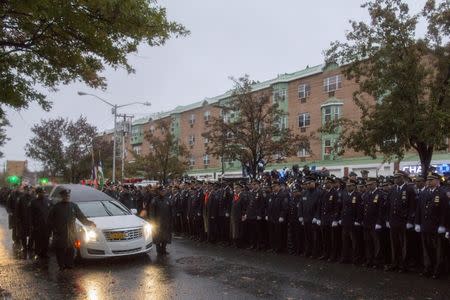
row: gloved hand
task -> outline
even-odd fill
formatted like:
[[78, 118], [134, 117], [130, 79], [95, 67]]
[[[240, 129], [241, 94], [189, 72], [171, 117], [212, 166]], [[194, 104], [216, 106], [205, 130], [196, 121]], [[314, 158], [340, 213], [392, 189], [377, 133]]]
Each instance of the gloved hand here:
[[318, 226], [321, 226], [321, 220], [317, 220], [316, 223]]
[[243, 215], [242, 219], [244, 222], [247, 218], [247, 215], [245, 215], [247, 214]]
[[339, 220], [338, 223], [340, 226], [342, 224], [342, 220]]
[[279, 223], [280, 223], [284, 222], [284, 218], [283, 217], [279, 217]]
[[360, 226], [362, 225], [358, 222], [354, 222], [354, 225], [356, 226]]
[[408, 230], [413, 228], [414, 227], [413, 224], [409, 223], [406, 224], [406, 229], [408, 229]]
[[313, 218], [312, 223], [312, 224], [316, 224], [317, 223], [317, 219], [315, 218]]
[[214, 219], [216, 217], [212, 216], [211, 215], [211, 219]]
[[386, 227], [389, 228], [390, 228], [390, 224], [387, 220], [386, 222]]
[[267, 217], [266, 215], [265, 220], [268, 221], [268, 216]]
[[421, 231], [421, 225], [417, 224], [415, 226], [415, 231], [418, 233], [422, 232]]
[[383, 227], [381, 225], [377, 224], [375, 226], [375, 230], [379, 230]]
[[303, 217], [299, 217], [298, 219], [300, 223], [303, 223], [304, 220]]
[[442, 226], [439, 226], [438, 230], [438, 234], [442, 234], [446, 232], [446, 228]]
[[450, 239], [450, 232], [447, 232], [445, 236], [447, 239]]
[[332, 227], [337, 227], [338, 226], [338, 222], [337, 221], [333, 221], [332, 223]]
[[261, 220], [262, 218], [263, 217], [257, 216], [257, 220]]
[[179, 216], [182, 214], [178, 213], [175, 215]]
[[226, 213], [225, 216], [226, 217], [228, 218], [230, 216], [229, 213]]
[[197, 216], [201, 216], [201, 213], [197, 213]]

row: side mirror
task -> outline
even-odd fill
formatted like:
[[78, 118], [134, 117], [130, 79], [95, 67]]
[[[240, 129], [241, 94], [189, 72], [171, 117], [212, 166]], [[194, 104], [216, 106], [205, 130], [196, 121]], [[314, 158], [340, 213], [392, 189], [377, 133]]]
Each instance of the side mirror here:
[[132, 208], [131, 210], [130, 208], [131, 213], [135, 215], [137, 214], [137, 209]]

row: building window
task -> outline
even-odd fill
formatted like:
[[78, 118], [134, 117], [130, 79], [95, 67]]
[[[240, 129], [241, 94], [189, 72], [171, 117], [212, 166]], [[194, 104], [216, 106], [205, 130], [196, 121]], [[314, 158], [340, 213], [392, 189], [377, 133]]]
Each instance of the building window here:
[[149, 127], [151, 128], [149, 129], [150, 133], [154, 134], [153, 133], [155, 132], [155, 128], [153, 125]]
[[310, 85], [308, 84], [300, 84], [298, 90], [298, 95], [299, 99], [305, 99], [310, 96]]
[[279, 130], [284, 130], [288, 128], [288, 121], [287, 116], [284, 116], [280, 118], [276, 121], [276, 126], [277, 126]]
[[341, 115], [341, 106], [335, 105], [333, 106], [327, 106], [323, 108], [323, 117], [324, 123], [329, 123], [327, 122], [335, 121], [339, 120], [339, 119]]
[[195, 158], [194, 157], [190, 157], [189, 161], [189, 165], [192, 166], [196, 165], [195, 164]]
[[195, 115], [193, 114], [191, 114], [189, 120], [189, 124], [193, 125], [195, 122]]
[[310, 155], [310, 154], [307, 148], [304, 147], [300, 147], [297, 153], [297, 156], [300, 157], [309, 157]]
[[301, 128], [310, 126], [310, 114], [308, 113], [303, 113], [299, 115], [299, 127]]
[[332, 151], [332, 141], [328, 139], [324, 141], [324, 155], [331, 155]]
[[141, 146], [133, 146], [133, 152], [134, 152], [138, 155], [142, 154], [141, 153]]
[[195, 137], [194, 135], [190, 135], [188, 138], [188, 144], [190, 145], [194, 145], [195, 143]]
[[287, 96], [287, 90], [283, 90], [285, 89], [281, 90], [275, 91], [273, 93], [273, 98], [274, 102], [282, 102], [286, 100]]
[[210, 121], [211, 115], [210, 111], [205, 111], [204, 114], [204, 121], [206, 122]]
[[209, 143], [209, 139], [206, 137], [204, 137], [204, 143], [205, 145]]
[[323, 84], [324, 92], [328, 92], [327, 93], [335, 91], [342, 87], [342, 80], [341, 75], [336, 75], [334, 76], [328, 77], [324, 79]]
[[210, 161], [209, 162], [209, 158], [208, 154], [205, 154], [203, 157], [203, 163], [205, 167], [208, 166]]

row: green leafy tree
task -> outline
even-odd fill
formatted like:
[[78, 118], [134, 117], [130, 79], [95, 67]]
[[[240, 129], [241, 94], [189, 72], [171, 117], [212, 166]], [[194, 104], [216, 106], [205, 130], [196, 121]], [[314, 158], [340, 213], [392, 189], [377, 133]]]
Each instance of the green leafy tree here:
[[155, 179], [163, 183], [166, 183], [168, 179], [175, 179], [180, 177], [188, 170], [188, 157], [189, 153], [185, 145], [179, 143], [175, 136], [170, 132], [170, 126], [168, 122], [160, 122], [153, 132], [146, 133], [146, 138], [150, 146], [150, 150], [148, 154], [144, 155], [138, 155], [134, 152], [135, 161], [127, 167], [130, 173], [136, 175], [138, 174], [143, 175], [148, 179]]
[[210, 142], [207, 147], [207, 152], [216, 157], [229, 160], [236, 160], [248, 168], [251, 176], [256, 177], [259, 162], [270, 163], [294, 155], [302, 146], [309, 150], [309, 138], [304, 135], [296, 135], [286, 126], [282, 126], [281, 120], [287, 116], [279, 107], [277, 101], [272, 101], [270, 96], [266, 92], [252, 92], [252, 82], [247, 75], [238, 79], [232, 79], [234, 83], [231, 99], [216, 105], [221, 111], [221, 116], [212, 118], [208, 125], [208, 130], [203, 134]]
[[421, 13], [428, 26], [426, 37], [416, 38], [416, 28], [421, 14], [411, 14], [408, 5], [400, 0], [372, 0], [363, 5], [370, 14], [370, 23], [351, 21], [352, 30], [347, 33], [345, 42], [334, 42], [326, 53], [327, 63], [336, 62], [342, 65], [343, 74], [349, 79], [357, 81], [359, 88], [354, 94], [353, 98], [361, 113], [361, 119], [357, 121], [344, 119], [328, 124], [322, 128], [323, 132], [337, 131], [341, 134], [336, 144], [343, 152], [347, 147], [374, 157], [381, 154], [386, 161], [393, 159], [402, 159], [407, 151], [414, 150], [418, 153], [424, 174], [428, 171], [434, 151], [446, 148], [445, 141], [448, 136], [450, 125], [450, 3], [443, 1], [438, 4], [431, 0], [427, 2]]
[[145, 43], [151, 46], [161, 46], [172, 36], [184, 36], [189, 33], [181, 24], [167, 20], [165, 9], [152, 0], [78, 0], [74, 1], [40, 0], [0, 0], [0, 117], [4, 119], [4, 106], [19, 109], [27, 108], [31, 102], [37, 102], [44, 110], [49, 110], [52, 105], [37, 87], [42, 86], [54, 91], [59, 84], [65, 84], [79, 80], [94, 88], [106, 88], [106, 80], [101, 74], [106, 65], [114, 69], [122, 68], [130, 73], [134, 71], [127, 59], [128, 54], [136, 52], [140, 44]]
[[97, 134], [96, 128], [88, 123], [84, 117], [81, 117], [75, 122], [61, 118], [46, 120], [42, 120], [40, 124], [35, 124], [31, 130], [34, 135], [26, 145], [25, 150], [27, 156], [42, 163], [44, 170], [53, 177], [60, 177], [66, 182], [78, 182], [84, 178], [90, 178], [92, 167], [92, 155], [94, 140]]

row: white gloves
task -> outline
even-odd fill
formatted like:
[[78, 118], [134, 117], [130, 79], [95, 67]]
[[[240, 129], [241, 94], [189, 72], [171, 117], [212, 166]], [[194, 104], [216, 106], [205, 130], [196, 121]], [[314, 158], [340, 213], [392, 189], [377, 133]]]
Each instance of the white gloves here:
[[201, 213], [197, 213], [197, 216], [201, 216]]
[[390, 228], [390, 224], [387, 220], [386, 222], [386, 227], [389, 228]]
[[338, 226], [338, 222], [337, 221], [333, 221], [332, 223], [332, 227], [337, 227]]
[[262, 218], [263, 217], [257, 216], [257, 220], [261, 220]]
[[298, 219], [300, 223], [303, 223], [304, 219], [303, 217], [299, 217]]
[[381, 225], [377, 224], [375, 226], [375, 230], [379, 230], [383, 227]]
[[318, 226], [321, 226], [321, 220], [317, 220], [316, 223]]
[[362, 225], [358, 222], [354, 222], [354, 225], [356, 226], [360, 226]]
[[339, 219], [338, 224], [341, 225], [342, 221], [341, 219], [340, 221]]
[[438, 230], [438, 234], [442, 234], [445, 233], [446, 229], [445, 227], [441, 226], [439, 226]]
[[406, 229], [408, 229], [408, 230], [413, 228], [414, 227], [413, 224], [409, 223], [406, 224]]
[[283, 217], [279, 217], [279, 223], [280, 223], [284, 222], [284, 218]]
[[447, 232], [445, 236], [447, 239], [450, 239], [450, 232]]
[[268, 221], [268, 216], [267, 217], [266, 215], [265, 220]]
[[245, 215], [242, 217], [242, 221], [245, 221], [247, 219], [247, 215]]
[[226, 217], [228, 218], [229, 217], [229, 213], [226, 213], [225, 216]]
[[418, 233], [422, 232], [421, 231], [421, 225], [417, 224], [415, 226], [415, 231]]
[[313, 218], [312, 223], [312, 224], [316, 224], [317, 223], [317, 219], [315, 218]]

